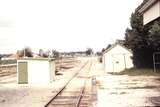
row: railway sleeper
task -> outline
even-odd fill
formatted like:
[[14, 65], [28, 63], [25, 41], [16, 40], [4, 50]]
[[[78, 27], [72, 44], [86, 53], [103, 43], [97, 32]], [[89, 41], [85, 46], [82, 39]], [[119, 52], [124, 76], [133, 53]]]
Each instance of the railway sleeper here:
[[57, 99], [74, 99], [78, 97], [76, 96], [57, 96], [56, 100]]
[[51, 105], [74, 105], [75, 103], [75, 101], [58, 101], [51, 103]]

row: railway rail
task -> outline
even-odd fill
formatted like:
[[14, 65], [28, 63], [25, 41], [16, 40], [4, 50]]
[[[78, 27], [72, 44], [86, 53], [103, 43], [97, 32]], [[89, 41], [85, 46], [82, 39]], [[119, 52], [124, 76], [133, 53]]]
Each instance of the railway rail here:
[[45, 107], [88, 107], [90, 106], [91, 98], [89, 94], [88, 94], [90, 91], [90, 87], [86, 87], [90, 85], [87, 84], [90, 84], [90, 80], [91, 80], [89, 76], [88, 75], [90, 71], [90, 69], [92, 66], [92, 62], [91, 60], [89, 61], [81, 67], [81, 68], [73, 77], [63, 88], [59, 90], [55, 96], [47, 103]]

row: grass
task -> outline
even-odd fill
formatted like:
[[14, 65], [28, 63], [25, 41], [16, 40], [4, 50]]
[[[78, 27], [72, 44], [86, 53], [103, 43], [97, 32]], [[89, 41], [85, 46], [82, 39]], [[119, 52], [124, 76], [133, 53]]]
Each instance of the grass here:
[[117, 73], [112, 73], [110, 74], [117, 75], [123, 75], [136, 76], [160, 76], [160, 70], [156, 72], [153, 71], [153, 69], [139, 69], [133, 68], [131, 69], [127, 69], [121, 72]]
[[146, 86], [142, 87], [130, 87], [127, 89], [156, 89], [158, 87], [156, 86]]
[[1, 60], [0, 63], [1, 65], [12, 64], [16, 64], [17, 62], [17, 60]]

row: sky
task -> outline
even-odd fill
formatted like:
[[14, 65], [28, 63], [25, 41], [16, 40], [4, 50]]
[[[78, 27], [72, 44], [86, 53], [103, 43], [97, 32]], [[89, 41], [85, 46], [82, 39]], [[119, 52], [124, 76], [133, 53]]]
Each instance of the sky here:
[[100, 51], [104, 48], [109, 44], [113, 44], [116, 39], [123, 39], [124, 37], [125, 29], [130, 26], [129, 21], [131, 13], [134, 12], [135, 8], [144, 0], [0, 0], [0, 53], [14, 53], [18, 50], [23, 48], [27, 46], [31, 47], [34, 52], [38, 52], [39, 49], [49, 50], [54, 49], [58, 51], [83, 51], [87, 48], [93, 48], [94, 51]]

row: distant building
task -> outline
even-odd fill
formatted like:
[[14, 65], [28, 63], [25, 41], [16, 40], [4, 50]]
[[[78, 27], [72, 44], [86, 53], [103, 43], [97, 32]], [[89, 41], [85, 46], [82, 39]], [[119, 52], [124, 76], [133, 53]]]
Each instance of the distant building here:
[[41, 56], [39, 54], [33, 53], [33, 58], [41, 58]]
[[132, 56], [133, 56], [131, 51], [125, 47], [120, 44], [117, 43], [113, 45], [109, 48], [103, 52], [103, 60], [104, 68], [105, 72], [118, 72], [122, 71], [126, 69], [132, 68], [133, 67]]
[[143, 14], [143, 24], [145, 25], [151, 22], [160, 18], [160, 0], [148, 0], [148, 1], [143, 4], [142, 4], [141, 8], [138, 9], [139, 12]]

